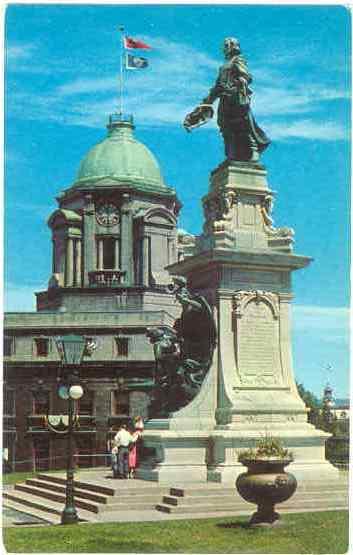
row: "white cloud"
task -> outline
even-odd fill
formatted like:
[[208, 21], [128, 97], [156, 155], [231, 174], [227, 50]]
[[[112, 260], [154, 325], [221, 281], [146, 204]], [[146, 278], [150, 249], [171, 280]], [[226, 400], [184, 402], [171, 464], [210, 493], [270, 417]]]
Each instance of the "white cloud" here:
[[293, 325], [296, 330], [302, 332], [314, 329], [319, 332], [330, 332], [335, 333], [341, 336], [348, 337], [349, 327], [350, 312], [349, 308], [343, 307], [322, 307], [306, 305], [293, 305]]
[[348, 99], [350, 95], [346, 91], [335, 88], [330, 89], [326, 85], [305, 87], [301, 86], [292, 86], [285, 89], [282, 85], [269, 87], [263, 87], [260, 82], [253, 99], [253, 108], [257, 115], [261, 116], [295, 114], [314, 111], [320, 104], [329, 102], [335, 100]]
[[107, 77], [109, 78], [91, 79], [78, 79], [64, 84], [58, 87], [55, 92], [60, 96], [65, 96], [89, 93], [102, 92], [110, 92], [117, 89], [117, 78]]
[[266, 130], [271, 138], [275, 140], [279, 140], [296, 138], [312, 140], [334, 141], [337, 140], [349, 140], [349, 135], [348, 130], [342, 125], [333, 121], [316, 121], [309, 119], [303, 119], [292, 122], [280, 121], [274, 122], [269, 121], [266, 125]]
[[[153, 46], [153, 50], [146, 53], [150, 63], [147, 69], [124, 73], [124, 110], [135, 115], [136, 121], [144, 125], [181, 125], [184, 118], [207, 94], [215, 80], [220, 61], [207, 56], [203, 51], [186, 44], [178, 43], [159, 37], [144, 36], [144, 40]], [[254, 113], [259, 122], [274, 140], [302, 139], [315, 140], [348, 140], [348, 132], [343, 125], [335, 121], [326, 121], [325, 117], [330, 102], [346, 99], [349, 94], [343, 89], [333, 88], [324, 83], [305, 83], [302, 78], [299, 82], [283, 74], [282, 67], [283, 59], [277, 59], [267, 66], [257, 64], [253, 101]], [[101, 128], [107, 117], [119, 103], [119, 72], [116, 66], [116, 74], [102, 74], [102, 69], [92, 64], [91, 77], [85, 72], [78, 72], [76, 65], [82, 63], [74, 57], [71, 72], [74, 77], [42, 95], [29, 93], [24, 88], [14, 89], [8, 101], [10, 115], [27, 119], [54, 121], [64, 125], [76, 125]], [[31, 51], [31, 45], [15, 46], [9, 48], [13, 56], [27, 56]], [[288, 122], [285, 116], [305, 114], [305, 118]], [[215, 127], [215, 118], [206, 128]]]
[[32, 57], [34, 51], [36, 47], [32, 44], [29, 43], [25, 44], [15, 44], [7, 46], [6, 51], [6, 55], [8, 63], [14, 63], [18, 61], [22, 61], [27, 60]]

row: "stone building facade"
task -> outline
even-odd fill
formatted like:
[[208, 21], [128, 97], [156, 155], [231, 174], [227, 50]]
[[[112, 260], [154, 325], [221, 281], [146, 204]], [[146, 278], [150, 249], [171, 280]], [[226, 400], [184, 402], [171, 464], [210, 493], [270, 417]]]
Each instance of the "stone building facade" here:
[[[30, 313], [6, 313], [4, 325], [4, 452], [8, 469], [15, 470], [60, 468], [64, 466], [66, 446], [63, 435], [55, 434], [48, 428], [46, 415], [66, 414], [66, 405], [57, 395], [61, 367], [54, 337], [72, 333], [83, 335], [88, 345], [79, 373], [85, 393], [78, 403], [79, 427], [76, 436], [77, 462], [79, 466], [94, 466], [105, 463], [108, 443], [120, 419], [140, 414], [146, 418], [150, 415], [155, 364], [152, 348], [145, 335], [146, 327], [173, 323], [178, 309], [168, 287], [171, 278], [165, 268], [178, 260], [176, 221], [180, 205], [174, 190], [165, 184], [156, 160], [150, 151], [135, 138], [132, 118], [113, 115], [109, 120], [107, 137], [89, 151], [81, 163], [75, 183], [57, 197], [58, 207], [47, 221], [52, 233], [52, 270], [47, 290], [36, 293], [38, 311]], [[42, 394], [38, 401], [38, 389]]]

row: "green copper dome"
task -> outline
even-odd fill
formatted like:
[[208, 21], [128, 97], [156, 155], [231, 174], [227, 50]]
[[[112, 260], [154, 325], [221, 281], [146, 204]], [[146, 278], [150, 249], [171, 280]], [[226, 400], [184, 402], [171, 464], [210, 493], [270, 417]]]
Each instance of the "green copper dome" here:
[[132, 121], [120, 120], [114, 122], [111, 116], [108, 128], [108, 134], [106, 138], [91, 149], [81, 162], [74, 187], [90, 187], [94, 188], [107, 185], [107, 180], [112, 182], [113, 187], [129, 185], [141, 190], [152, 191], [161, 191], [167, 192], [171, 190], [165, 184], [156, 159], [146, 146], [136, 140], [133, 135], [134, 126]]

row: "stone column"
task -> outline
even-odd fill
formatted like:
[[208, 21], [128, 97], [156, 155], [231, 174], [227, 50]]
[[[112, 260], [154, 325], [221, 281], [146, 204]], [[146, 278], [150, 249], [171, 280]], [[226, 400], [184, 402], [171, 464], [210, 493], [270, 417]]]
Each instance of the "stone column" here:
[[118, 236], [115, 240], [115, 269], [120, 269], [120, 239]]
[[173, 263], [176, 262], [176, 261], [173, 256], [173, 238], [169, 236], [167, 237], [168, 255], [168, 265]]
[[73, 262], [74, 250], [73, 239], [69, 237], [67, 238], [66, 249], [66, 276], [65, 285], [69, 287], [73, 285]]
[[123, 195], [125, 203], [121, 210], [121, 269], [125, 272], [124, 279], [124, 285], [132, 285], [134, 272], [133, 261], [133, 248], [132, 225], [132, 217], [131, 210], [128, 205], [129, 199], [129, 195]]
[[83, 286], [89, 286], [89, 278], [88, 276], [89, 272], [96, 270], [96, 246], [94, 238], [95, 223], [94, 214], [94, 205], [92, 195], [87, 194], [85, 198], [85, 206], [83, 214], [83, 259], [84, 263], [83, 272]]
[[99, 270], [103, 270], [103, 239], [99, 238], [97, 241], [98, 258], [97, 261], [97, 269]]
[[55, 239], [52, 239], [52, 272], [53, 274], [56, 273], [56, 269], [57, 265], [56, 258], [57, 254], [56, 251], [57, 251], [56, 247], [56, 243]]
[[81, 286], [82, 284], [82, 242], [79, 238], [76, 242], [76, 279], [75, 281], [76, 285]]
[[150, 256], [149, 241], [149, 237], [145, 235], [142, 239], [142, 283], [145, 287], [149, 285], [150, 271]]

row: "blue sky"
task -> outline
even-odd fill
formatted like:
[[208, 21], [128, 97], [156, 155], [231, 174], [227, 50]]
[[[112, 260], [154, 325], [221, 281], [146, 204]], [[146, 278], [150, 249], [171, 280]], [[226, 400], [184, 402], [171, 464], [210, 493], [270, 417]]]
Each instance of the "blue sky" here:
[[343, 6], [298, 6], [210, 5], [125, 5], [10, 5], [6, 12], [6, 43], [5, 256], [6, 310], [34, 310], [34, 292], [46, 288], [51, 269], [51, 242], [46, 220], [56, 205], [54, 196], [73, 183], [81, 159], [89, 148], [104, 138], [107, 117], [118, 106], [119, 42], [118, 26], [123, 23], [128, 34], [150, 43], [154, 50], [147, 52], [150, 68], [128, 72], [124, 100], [125, 112], [134, 113], [137, 137], [151, 149], [160, 163], [166, 182], [176, 188], [183, 205], [179, 226], [194, 233], [200, 232], [202, 225], [201, 197], [207, 192], [209, 173], [224, 159], [222, 142], [214, 123], [188, 134], [181, 127], [184, 117], [207, 93], [215, 78], [222, 59], [221, 47], [224, 36], [238, 37], [254, 78], [253, 109], [258, 122], [274, 141], [262, 158], [267, 169], [270, 187], [277, 192], [273, 215], [276, 225], [294, 227], [296, 234], [295, 252], [315, 258], [311, 266], [294, 274], [293, 344], [295, 375], [306, 387], [320, 394], [328, 376], [324, 369], [328, 363], [334, 368], [329, 377], [338, 398], [348, 395], [349, 346], [348, 342], [350, 170], [350, 15]]

